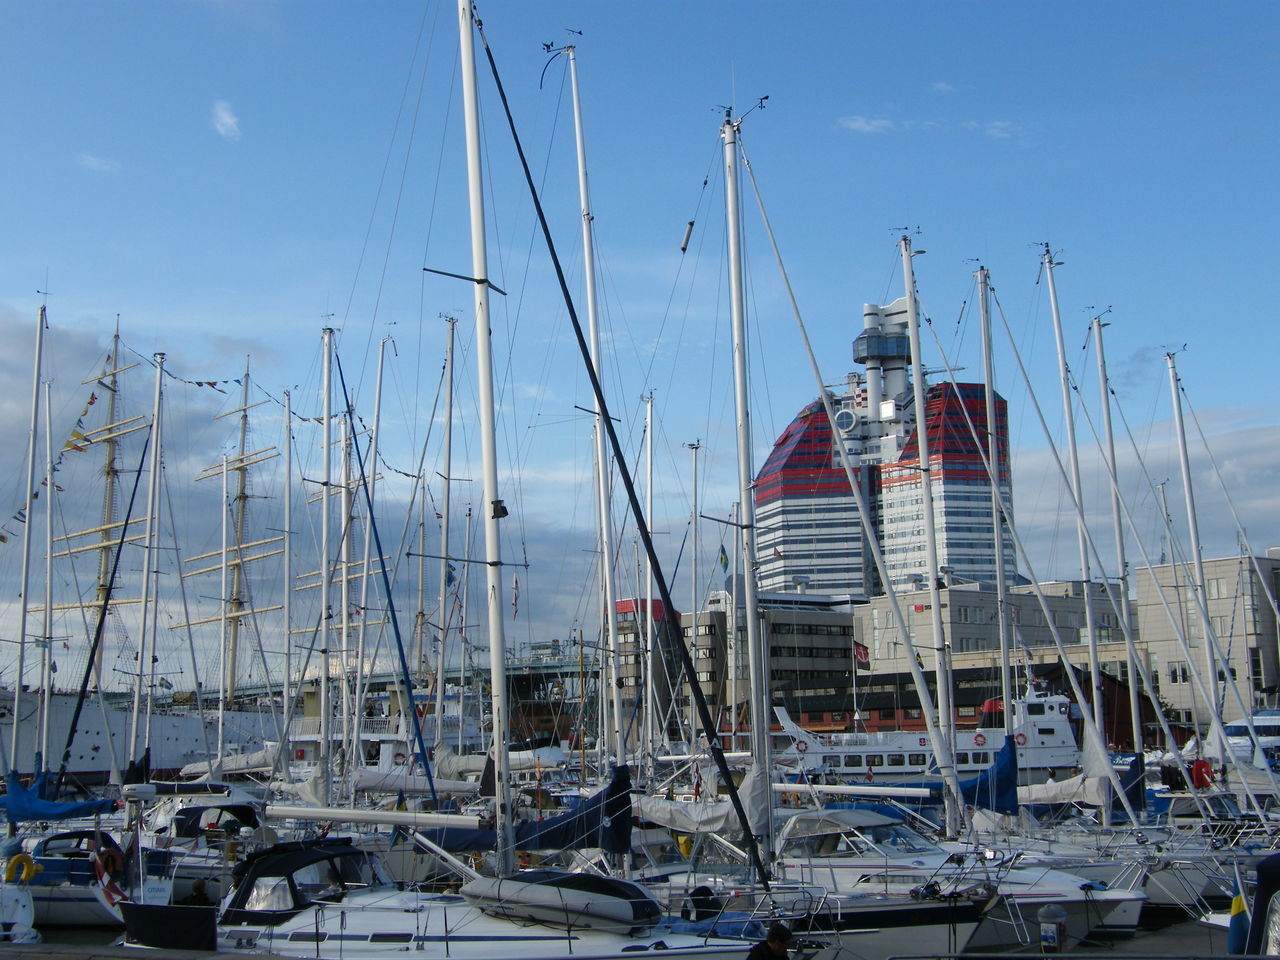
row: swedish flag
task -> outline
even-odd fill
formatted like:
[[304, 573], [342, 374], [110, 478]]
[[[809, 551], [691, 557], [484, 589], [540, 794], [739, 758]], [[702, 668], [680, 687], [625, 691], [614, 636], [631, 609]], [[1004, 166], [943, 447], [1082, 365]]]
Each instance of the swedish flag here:
[[1246, 907], [1244, 895], [1240, 888], [1238, 877], [1233, 883], [1233, 898], [1231, 902], [1227, 939], [1227, 953], [1231, 955], [1244, 955], [1249, 935], [1249, 917]]
[[729, 564], [729, 559], [725, 547], [721, 544], [719, 551], [718, 559], [723, 572], [727, 572]]

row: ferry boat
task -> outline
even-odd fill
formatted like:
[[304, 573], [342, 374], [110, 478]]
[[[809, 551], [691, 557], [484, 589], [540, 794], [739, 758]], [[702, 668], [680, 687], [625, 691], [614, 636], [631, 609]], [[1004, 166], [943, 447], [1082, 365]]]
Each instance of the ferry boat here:
[[[1272, 764], [1280, 757], [1280, 710], [1260, 710], [1252, 713], [1251, 720], [1258, 739], [1258, 745]], [[1224, 727], [1228, 748], [1234, 757], [1245, 762], [1252, 762], [1255, 758], [1255, 745], [1246, 720], [1241, 719], [1227, 723]]]
[[[774, 708], [783, 732], [774, 754], [775, 762], [809, 775], [822, 775], [844, 780], [873, 781], [880, 776], [903, 781], [937, 775], [937, 766], [928, 737], [922, 732], [896, 731], [891, 732], [815, 734], [797, 725], [782, 706]], [[1081, 765], [1081, 755], [1071, 723], [1072, 702], [1064, 695], [1048, 694], [1029, 686], [1023, 697], [1013, 700], [1014, 721], [1013, 728], [1021, 783], [1034, 783], [1070, 775]], [[959, 776], [976, 775], [989, 768], [1004, 742], [1004, 725], [992, 721], [999, 715], [985, 709], [978, 729], [955, 731], [955, 762]]]

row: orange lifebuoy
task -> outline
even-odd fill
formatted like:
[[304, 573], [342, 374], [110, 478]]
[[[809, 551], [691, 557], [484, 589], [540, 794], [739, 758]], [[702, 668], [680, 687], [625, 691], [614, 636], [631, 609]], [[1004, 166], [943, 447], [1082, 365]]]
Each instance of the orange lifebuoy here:
[[984, 734], [980, 733], [975, 733], [973, 739], [974, 745], [980, 747], [986, 745], [986, 738]]
[[109, 903], [113, 905], [126, 898], [124, 893], [118, 885], [115, 878], [124, 871], [124, 857], [118, 849], [103, 847], [98, 853], [94, 860], [95, 873], [99, 882], [103, 889]]
[[796, 741], [796, 750], [801, 753], [807, 752], [808, 747], [808, 743], [802, 740]]
[[1014, 737], [1015, 743], [1019, 746], [1025, 745], [1027, 742], [1027, 737], [1025, 733], [1018, 732]]
[[394, 761], [395, 765], [404, 765], [407, 759], [406, 754], [399, 752], [394, 755]]

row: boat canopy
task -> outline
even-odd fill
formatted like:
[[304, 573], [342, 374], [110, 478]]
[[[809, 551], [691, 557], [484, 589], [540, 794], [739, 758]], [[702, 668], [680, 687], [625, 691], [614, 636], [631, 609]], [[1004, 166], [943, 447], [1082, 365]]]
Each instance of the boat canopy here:
[[43, 799], [48, 776], [42, 771], [29, 788], [23, 785], [16, 771], [11, 771], [6, 778], [7, 794], [0, 799], [10, 823], [36, 820], [53, 821], [93, 816], [112, 812], [117, 805], [112, 799], [98, 799], [80, 802], [61, 802]]
[[[530, 850], [601, 848], [608, 853], [627, 853], [630, 849], [631, 819], [631, 783], [629, 767], [621, 766], [615, 770], [613, 779], [606, 788], [583, 801], [573, 812], [539, 821], [516, 824], [514, 829], [515, 849]], [[496, 848], [496, 831], [489, 829], [442, 828], [420, 831], [423, 835], [449, 852], [492, 850]]]

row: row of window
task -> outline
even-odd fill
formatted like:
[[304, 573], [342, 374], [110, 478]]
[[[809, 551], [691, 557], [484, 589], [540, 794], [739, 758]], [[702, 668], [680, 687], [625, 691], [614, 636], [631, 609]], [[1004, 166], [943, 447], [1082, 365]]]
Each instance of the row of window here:
[[[913, 766], [924, 767], [929, 759], [926, 753], [911, 753], [909, 754], [884, 754], [844, 755], [842, 766], [856, 769], [865, 767], [873, 769], [884, 766], [893, 767]], [[991, 751], [975, 751], [971, 753], [965, 752], [956, 752], [955, 759], [956, 764], [989, 764], [991, 760]], [[841, 757], [837, 755], [824, 755], [822, 759], [828, 767], [841, 766]]]

